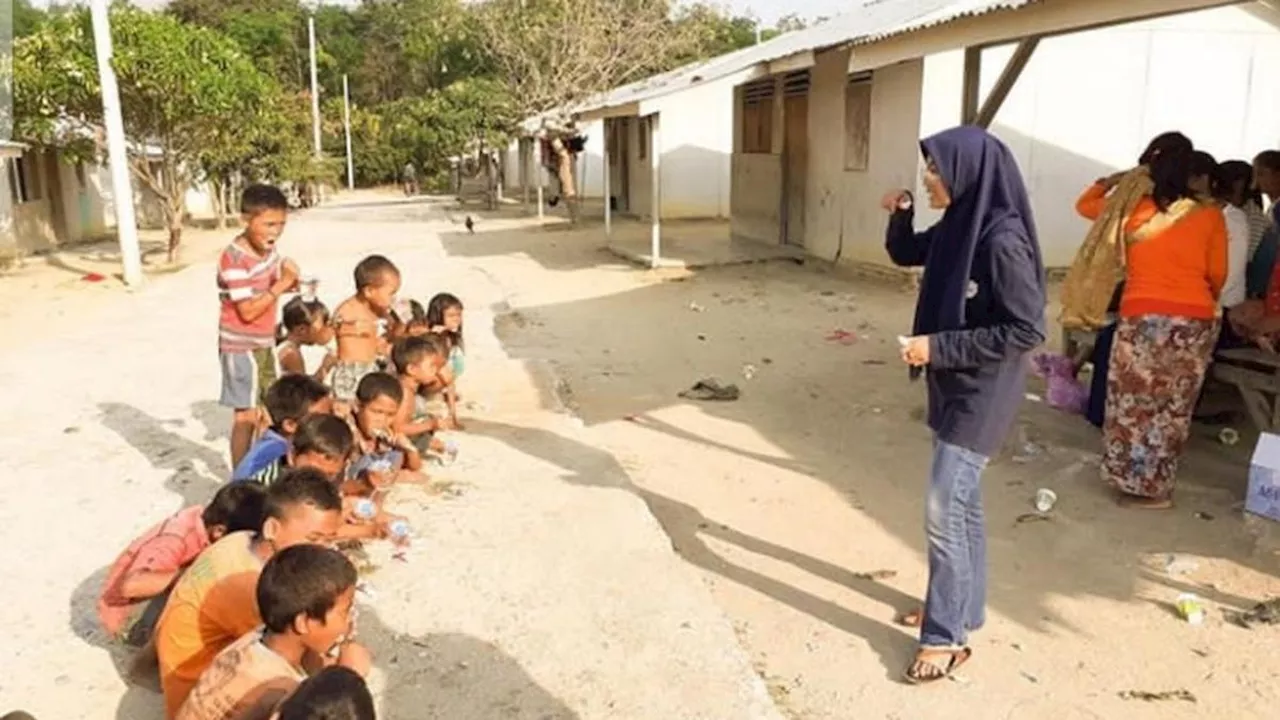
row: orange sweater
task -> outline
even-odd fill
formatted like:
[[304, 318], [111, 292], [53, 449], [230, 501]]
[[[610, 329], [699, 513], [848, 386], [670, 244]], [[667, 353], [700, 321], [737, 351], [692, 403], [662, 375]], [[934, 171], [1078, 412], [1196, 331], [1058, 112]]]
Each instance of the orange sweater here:
[[[1165, 315], [1205, 319], [1214, 319], [1218, 310], [1218, 298], [1227, 276], [1227, 232], [1222, 210], [1212, 205], [1206, 205], [1190, 212], [1158, 234], [1128, 245], [1126, 251], [1126, 279], [1120, 310], [1120, 316]], [[1086, 189], [1077, 202], [1077, 211], [1087, 219], [1096, 219], [1105, 205], [1107, 191], [1098, 183]], [[1144, 198], [1126, 221], [1125, 233], [1135, 232], [1160, 212], [1152, 198]]]

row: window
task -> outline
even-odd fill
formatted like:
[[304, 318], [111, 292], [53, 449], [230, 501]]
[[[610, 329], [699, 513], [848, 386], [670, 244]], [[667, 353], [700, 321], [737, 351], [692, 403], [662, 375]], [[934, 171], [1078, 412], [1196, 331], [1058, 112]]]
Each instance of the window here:
[[865, 72], [849, 76], [845, 91], [845, 169], [853, 171], [866, 171], [869, 166], [872, 96], [872, 72]]
[[648, 117], [637, 118], [636, 124], [638, 136], [637, 145], [637, 156], [639, 160], [645, 160], [648, 156], [648, 149], [650, 137], [649, 128], [650, 121]]
[[742, 154], [767, 154], [772, 152], [775, 88], [773, 78], [746, 84], [741, 90], [740, 115], [742, 138]]
[[8, 163], [8, 179], [12, 203], [16, 205], [30, 201], [26, 179], [27, 175], [25, 168], [25, 157], [11, 158]]

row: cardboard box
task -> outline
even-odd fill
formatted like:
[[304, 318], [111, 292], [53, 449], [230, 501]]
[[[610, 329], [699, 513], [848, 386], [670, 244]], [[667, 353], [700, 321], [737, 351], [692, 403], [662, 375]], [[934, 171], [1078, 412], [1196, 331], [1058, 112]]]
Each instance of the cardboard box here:
[[1245, 511], [1280, 523], [1280, 435], [1261, 433], [1253, 454], [1249, 471]]

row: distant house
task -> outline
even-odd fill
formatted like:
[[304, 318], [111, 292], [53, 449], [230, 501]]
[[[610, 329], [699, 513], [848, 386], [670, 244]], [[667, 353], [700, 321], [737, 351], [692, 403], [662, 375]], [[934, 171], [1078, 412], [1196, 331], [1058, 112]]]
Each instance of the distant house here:
[[[501, 156], [504, 189], [507, 196], [519, 199], [528, 191], [531, 198], [540, 184], [545, 189], [556, 186], [540, 163], [538, 144], [545, 123], [553, 122], [548, 118], [534, 116], [523, 121], [520, 125], [518, 134]], [[603, 123], [595, 121], [576, 123], [577, 132], [586, 138], [586, 144], [583, 152], [579, 154], [576, 169], [580, 195], [584, 198], [602, 198], [604, 191], [602, 161], [603, 135]]]
[[[0, 193], [8, 202], [9, 229], [0, 239], [0, 256], [22, 255], [50, 251], [61, 246], [94, 240], [111, 233], [115, 226], [115, 214], [109, 170], [105, 164], [75, 161], [57, 148], [6, 143], [0, 145], [4, 171], [0, 175], [5, 186]], [[165, 226], [160, 198], [134, 179], [135, 206], [139, 225], [145, 228], [161, 228]], [[213, 213], [212, 199], [202, 187], [188, 192], [186, 202], [188, 215], [194, 217], [211, 217]]]
[[[1178, 128], [1219, 159], [1250, 158], [1260, 150], [1280, 146], [1280, 89], [1268, 69], [1280, 66], [1280, 17], [1272, 3], [1205, 0], [866, 0], [856, 10], [818, 25], [618, 90], [577, 112], [581, 119], [605, 119], [610, 145], [611, 186], [632, 212], [647, 213], [653, 195], [660, 197], [661, 217], [727, 214], [735, 237], [789, 246], [828, 260], [884, 265], [882, 193], [894, 187], [919, 188], [919, 138], [962, 122], [988, 126], [1012, 148], [1027, 178], [1047, 265], [1069, 265], [1086, 227], [1072, 209], [1078, 193], [1098, 176], [1132, 165], [1151, 135]], [[658, 155], [639, 160], [653, 146]]]

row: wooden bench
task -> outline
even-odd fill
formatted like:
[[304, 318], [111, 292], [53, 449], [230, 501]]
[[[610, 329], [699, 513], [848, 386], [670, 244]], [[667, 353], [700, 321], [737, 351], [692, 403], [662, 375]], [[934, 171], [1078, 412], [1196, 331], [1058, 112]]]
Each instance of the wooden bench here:
[[1264, 351], [1259, 348], [1241, 348], [1222, 351], [1216, 354], [1212, 372], [1216, 379], [1236, 387], [1253, 422], [1261, 431], [1275, 433], [1280, 426], [1280, 355]]

